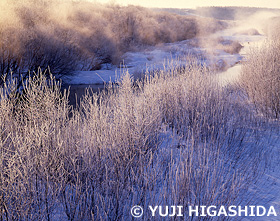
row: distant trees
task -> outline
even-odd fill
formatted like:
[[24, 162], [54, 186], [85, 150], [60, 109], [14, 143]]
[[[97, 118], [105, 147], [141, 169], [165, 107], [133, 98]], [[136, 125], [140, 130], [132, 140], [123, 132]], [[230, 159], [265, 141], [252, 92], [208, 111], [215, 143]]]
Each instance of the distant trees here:
[[17, 36], [14, 35], [12, 30], [5, 30], [5, 32], [4, 33], [1, 29], [0, 32], [0, 74], [1, 78], [0, 81], [0, 85], [2, 85], [4, 80], [3, 77], [4, 77], [11, 71], [12, 71], [19, 74], [22, 70], [23, 65], [22, 52], [19, 46], [20, 43], [17, 40]]
[[196, 14], [203, 16], [215, 18], [215, 19], [226, 20], [245, 19], [255, 14], [256, 13], [264, 12], [273, 13], [279, 13], [279, 9], [262, 8], [256, 7], [224, 7], [213, 6], [209, 7], [198, 7], [195, 11]]
[[0, 50], [0, 73], [2, 77], [12, 75], [18, 78], [19, 83], [26, 78], [30, 71], [37, 70], [40, 68], [44, 70], [49, 69], [55, 73], [57, 77], [71, 74], [76, 69], [78, 52], [74, 46], [65, 38], [61, 36], [51, 37], [46, 36], [38, 31], [32, 33], [31, 30], [28, 34], [24, 31], [19, 31], [15, 29], [12, 29], [8, 31], [7, 30], [1, 35]]
[[[122, 7], [115, 5], [102, 5], [83, 1], [79, 2], [42, 1], [34, 3], [30, 0], [23, 4], [19, 2], [11, 4], [4, 2], [0, 10], [1, 14], [0, 27], [0, 72], [1, 76], [11, 72], [15, 75], [22, 76], [26, 75], [30, 71], [37, 70], [39, 66], [43, 69], [49, 68], [55, 76], [60, 76], [70, 74], [77, 70], [92, 70], [99, 69], [103, 63], [111, 63], [118, 64], [123, 53], [143, 46], [154, 45], [161, 43], [178, 41], [195, 37], [199, 33], [198, 29], [199, 21], [191, 17], [172, 14], [164, 12], [155, 12], [145, 8], [132, 6]], [[217, 30], [225, 27], [220, 23], [213, 20], [208, 22]]]
[[275, 16], [268, 19], [268, 21], [266, 23], [264, 30], [265, 34], [271, 39], [275, 40], [279, 40], [280, 30], [279, 32], [280, 28], [280, 16]]

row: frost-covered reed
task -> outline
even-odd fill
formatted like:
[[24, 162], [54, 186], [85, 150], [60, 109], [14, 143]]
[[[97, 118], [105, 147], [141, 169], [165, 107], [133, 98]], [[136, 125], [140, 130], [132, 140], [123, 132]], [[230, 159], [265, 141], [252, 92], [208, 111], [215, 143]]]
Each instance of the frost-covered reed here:
[[263, 147], [258, 145], [257, 133], [253, 116], [233, 98], [228, 91], [220, 88], [206, 68], [193, 61], [184, 68], [172, 67], [149, 76], [140, 81], [134, 81], [127, 72], [117, 84], [109, 84], [107, 89], [99, 94], [86, 93], [79, 107], [74, 109], [68, 105], [68, 92], [60, 92], [60, 84], [53, 78], [48, 79], [40, 72], [29, 78], [20, 90], [16, 88], [16, 82], [12, 79], [1, 87], [0, 96], [0, 177], [0, 217], [4, 220], [118, 220], [131, 219], [130, 208], [135, 205], [141, 205], [145, 210], [150, 205], [230, 205], [244, 202], [242, 195], [247, 190], [248, 186], [259, 174], [260, 157], [263, 153]]

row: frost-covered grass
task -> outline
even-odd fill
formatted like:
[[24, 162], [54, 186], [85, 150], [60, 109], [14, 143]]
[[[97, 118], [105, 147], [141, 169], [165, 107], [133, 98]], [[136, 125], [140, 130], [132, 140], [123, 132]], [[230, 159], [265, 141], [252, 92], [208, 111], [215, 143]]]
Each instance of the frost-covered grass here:
[[30, 78], [19, 93], [13, 80], [1, 87], [0, 96], [0, 160], [1, 180], [0, 193], [1, 201], [0, 218], [6, 220], [54, 220], [58, 218], [73, 220], [118, 220], [131, 219], [130, 208], [135, 205], [141, 205], [145, 210], [150, 205], [232, 205], [246, 202], [242, 195], [261, 172], [260, 167], [264, 150], [258, 139], [258, 123], [248, 110], [239, 103], [238, 99], [233, 99], [228, 89], [221, 88], [206, 68], [191, 60], [186, 68], [171, 67], [148, 76], [141, 81], [134, 82], [126, 72], [118, 84], [108, 85], [108, 89], [99, 94], [86, 93], [78, 108], [74, 109], [68, 105], [68, 92], [60, 93], [60, 84], [52, 78], [48, 80], [41, 72]]
[[280, 109], [280, 96], [279, 92], [280, 88], [280, 62], [279, 64], [280, 57], [279, 53], [280, 49], [280, 45], [279, 40], [268, 40], [261, 45], [257, 47], [253, 47], [250, 52], [242, 66], [240, 78], [240, 84], [248, 96], [250, 100], [254, 105], [256, 110], [267, 117], [279, 119]]
[[[264, 123], [259, 126], [263, 131], [261, 138], [262, 140], [266, 140], [264, 145], [272, 147], [267, 171], [261, 179], [254, 185], [250, 188], [250, 192], [257, 193], [255, 200], [263, 204], [272, 205], [279, 210], [279, 183], [280, 174], [279, 173], [279, 156], [280, 152], [279, 139], [279, 101], [279, 74], [280, 76], [279, 67], [279, 52], [280, 48], [279, 39], [279, 17], [272, 17], [266, 24], [265, 34], [267, 35], [267, 40], [253, 46], [242, 63], [240, 79], [239, 85], [245, 93], [245, 100], [244, 104], [248, 105], [262, 118]], [[275, 219], [268, 218], [263, 220], [277, 220], [276, 216]]]

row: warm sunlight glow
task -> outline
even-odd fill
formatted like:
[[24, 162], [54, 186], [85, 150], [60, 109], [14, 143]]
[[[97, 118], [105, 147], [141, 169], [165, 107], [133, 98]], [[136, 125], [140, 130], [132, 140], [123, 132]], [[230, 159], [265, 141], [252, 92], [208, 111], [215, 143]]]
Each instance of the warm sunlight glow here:
[[235, 1], [229, 0], [210, 0], [212, 1], [206, 0], [166, 0], [162, 1], [140, 0], [142, 1], [136, 0], [97, 0], [97, 2], [101, 2], [106, 3], [110, 2], [113, 3], [117, 3], [123, 5], [138, 5], [146, 7], [150, 7], [171, 8], [193, 8], [201, 6], [245, 6], [254, 7], [275, 8], [280, 8], [280, 1], [278, 0], [233, 0]]

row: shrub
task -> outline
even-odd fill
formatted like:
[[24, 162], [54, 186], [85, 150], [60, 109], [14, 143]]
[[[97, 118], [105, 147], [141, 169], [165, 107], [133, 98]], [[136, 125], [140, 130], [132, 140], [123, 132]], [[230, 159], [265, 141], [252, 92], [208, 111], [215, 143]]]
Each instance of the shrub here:
[[265, 23], [264, 31], [266, 35], [267, 36], [271, 39], [275, 40], [279, 40], [279, 33], [280, 21], [280, 17], [275, 15], [274, 17], [270, 17]]
[[245, 62], [242, 65], [240, 80], [242, 87], [254, 105], [257, 111], [263, 114], [268, 117], [275, 118], [279, 118], [280, 108], [280, 96], [279, 92], [280, 88], [280, 65], [279, 61], [280, 59], [279, 54], [280, 46], [279, 41], [266, 41], [262, 46], [253, 48], [248, 55]]
[[216, 204], [231, 205], [244, 200], [241, 194], [248, 189], [248, 185], [255, 180], [260, 171], [260, 157], [264, 150], [256, 144], [254, 125], [250, 113], [230, 102], [228, 94], [217, 85], [207, 70], [196, 62], [192, 62], [183, 69], [172, 65], [164, 71], [147, 76], [144, 81], [134, 82], [127, 72], [117, 85], [108, 85], [108, 89], [98, 94], [86, 93], [78, 109], [71, 109], [68, 103], [68, 92], [60, 93], [60, 86], [51, 75], [49, 80], [40, 72], [24, 82], [22, 90], [16, 88], [16, 82], [5, 83], [0, 92], [0, 162], [1, 178], [0, 195], [1, 199], [0, 216], [3, 220], [15, 219], [20, 220], [64, 219], [75, 220], [113, 220], [130, 218], [130, 208], [134, 205], [142, 205], [146, 210], [149, 205], [211, 205]]
[[1, 109], [1, 168], [1, 219], [33, 220], [52, 219], [51, 215], [55, 208], [55, 202], [59, 196], [61, 189], [61, 181], [64, 177], [63, 172], [63, 166], [64, 162], [63, 157], [61, 134], [65, 127], [69, 112], [67, 104], [67, 94], [61, 94], [59, 85], [53, 79], [47, 80], [41, 72], [33, 77], [28, 78], [27, 82], [23, 86], [21, 95], [19, 98], [15, 80], [11, 80], [10, 84], [5, 84], [0, 93]]

